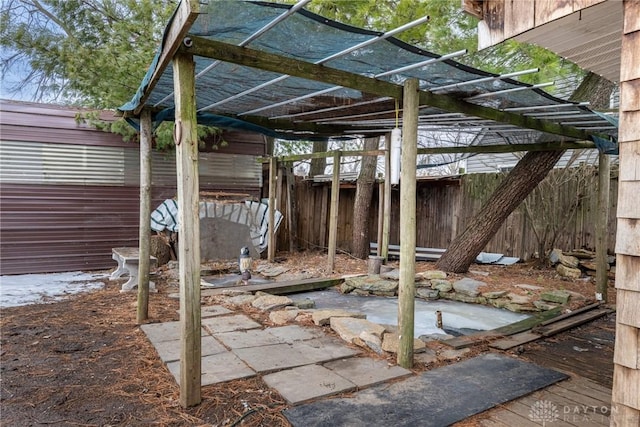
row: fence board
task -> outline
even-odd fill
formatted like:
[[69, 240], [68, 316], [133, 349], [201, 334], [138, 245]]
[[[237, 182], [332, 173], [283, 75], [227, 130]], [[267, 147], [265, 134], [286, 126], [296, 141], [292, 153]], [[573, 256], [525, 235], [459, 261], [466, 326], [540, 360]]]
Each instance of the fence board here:
[[[455, 236], [463, 231], [504, 177], [500, 174], [472, 174], [457, 178], [419, 180], [417, 186], [416, 220], [417, 224], [417, 246], [431, 248], [446, 248]], [[554, 206], [564, 206], [577, 194], [582, 195], [578, 207], [557, 239], [555, 247], [565, 250], [580, 248], [595, 250], [595, 225], [597, 221], [597, 170], [588, 168], [582, 177], [571, 179], [555, 187], [547, 187], [545, 198], [550, 198]], [[298, 180], [295, 186], [298, 202], [298, 235], [301, 239], [297, 243], [301, 249], [316, 249], [323, 246], [326, 241], [326, 208], [323, 212], [323, 192], [327, 192], [327, 185]], [[522, 204], [509, 217], [483, 250], [530, 260], [539, 249], [531, 220]], [[340, 197], [338, 237], [338, 250], [350, 251], [354, 199], [355, 191], [352, 185], [342, 185]], [[617, 176], [611, 180], [610, 198], [611, 202], [608, 242], [609, 253], [613, 254], [615, 246], [617, 193]], [[390, 244], [399, 244], [399, 190], [392, 188], [392, 200]], [[371, 206], [370, 241], [376, 241], [378, 217], [378, 189], [376, 185]], [[548, 218], [550, 214], [542, 209], [543, 203], [534, 202], [533, 218]], [[279, 247], [288, 247], [287, 233], [280, 233]], [[555, 170], [552, 174], [558, 174], [562, 170]]]

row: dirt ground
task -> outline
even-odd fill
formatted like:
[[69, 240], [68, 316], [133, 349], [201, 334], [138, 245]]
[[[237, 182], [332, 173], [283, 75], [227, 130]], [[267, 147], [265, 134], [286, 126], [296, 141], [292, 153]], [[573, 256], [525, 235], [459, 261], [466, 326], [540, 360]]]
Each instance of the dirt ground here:
[[[281, 412], [288, 407], [284, 399], [266, 386], [260, 377], [203, 387], [201, 405], [183, 410], [179, 403], [179, 388], [136, 322], [136, 293], [120, 293], [120, 281], [107, 281], [105, 289], [76, 295], [59, 302], [2, 309], [0, 361], [1, 365], [0, 426], [289, 426]], [[519, 284], [535, 285], [548, 289], [564, 289], [576, 292], [575, 305], [583, 305], [592, 301], [595, 292], [592, 280], [563, 280], [551, 269], [539, 269], [530, 264], [517, 264], [509, 267], [473, 265], [466, 276], [487, 282], [487, 290], [507, 289], [522, 293], [526, 291], [513, 286]], [[149, 296], [149, 322], [178, 321], [178, 301], [167, 296], [177, 290], [168, 274], [159, 274], [155, 279], [159, 292]], [[325, 276], [326, 255], [307, 252], [299, 254], [279, 254], [279, 264], [290, 269], [289, 273]], [[366, 272], [366, 262], [340, 254], [337, 258], [335, 274], [349, 274]], [[434, 269], [434, 263], [422, 262], [417, 264], [417, 271]], [[613, 282], [609, 294], [614, 299]], [[473, 355], [486, 349], [478, 348]]]

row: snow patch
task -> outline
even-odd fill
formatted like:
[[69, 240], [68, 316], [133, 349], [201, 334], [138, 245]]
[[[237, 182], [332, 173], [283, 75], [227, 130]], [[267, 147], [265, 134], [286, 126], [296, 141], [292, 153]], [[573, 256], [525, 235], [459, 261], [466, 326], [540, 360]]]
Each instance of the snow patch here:
[[46, 303], [63, 299], [67, 296], [83, 292], [105, 288], [105, 283], [99, 280], [108, 278], [108, 273], [65, 272], [65, 273], [10, 275], [0, 276], [0, 307], [3, 308], [42, 303]]

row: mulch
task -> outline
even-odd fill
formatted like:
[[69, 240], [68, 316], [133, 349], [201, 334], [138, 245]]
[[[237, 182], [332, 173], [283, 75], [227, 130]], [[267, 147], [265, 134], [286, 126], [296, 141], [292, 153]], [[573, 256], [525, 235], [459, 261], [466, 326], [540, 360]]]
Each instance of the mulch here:
[[[0, 354], [2, 380], [1, 397], [1, 426], [204, 426], [289, 426], [288, 422], [280, 413], [286, 406], [283, 398], [266, 386], [260, 377], [202, 387], [202, 403], [196, 407], [184, 409], [179, 402], [179, 387], [136, 322], [136, 293], [119, 293], [120, 282], [107, 282], [106, 289], [74, 296], [64, 301], [3, 309], [0, 324], [2, 343]], [[150, 322], [178, 320], [178, 301], [167, 298], [160, 284], [161, 292], [150, 295]]]

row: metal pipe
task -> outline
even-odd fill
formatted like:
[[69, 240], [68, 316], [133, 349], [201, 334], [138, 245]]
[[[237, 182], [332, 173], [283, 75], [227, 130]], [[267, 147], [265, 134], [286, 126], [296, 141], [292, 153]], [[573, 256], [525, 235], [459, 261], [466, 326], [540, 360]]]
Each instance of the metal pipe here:
[[538, 72], [540, 68], [533, 68], [535, 69], [530, 69], [501, 75], [497, 76], [493, 76], [476, 79], [442, 86], [429, 89], [433, 92], [452, 88], [457, 88], [463, 86], [471, 84], [479, 83], [503, 79]]
[[489, 92], [481, 94], [466, 98], [466, 100], [471, 100], [483, 98], [508, 93], [539, 88], [550, 86], [554, 84], [554, 82], [548, 82], [546, 83], [536, 84], [536, 85], [520, 87], [502, 90], [493, 92]]
[[557, 104], [541, 105], [537, 106], [517, 107], [512, 107], [503, 109], [500, 111], [519, 111], [536, 110], [540, 109], [561, 108], [587, 106], [591, 103], [588, 102], [582, 102], [578, 103], [573, 103]]
[[[312, 0], [300, 0], [300, 1], [265, 25], [240, 43], [238, 46], [242, 47], [247, 45], [258, 38], [281, 22], [285, 19], [293, 14], [310, 2]], [[198, 73], [196, 75], [196, 79], [207, 73], [222, 62], [216, 59], [214, 62]], [[172, 91], [171, 93], [155, 104], [154, 106], [157, 106], [170, 98], [175, 94]]]

